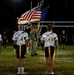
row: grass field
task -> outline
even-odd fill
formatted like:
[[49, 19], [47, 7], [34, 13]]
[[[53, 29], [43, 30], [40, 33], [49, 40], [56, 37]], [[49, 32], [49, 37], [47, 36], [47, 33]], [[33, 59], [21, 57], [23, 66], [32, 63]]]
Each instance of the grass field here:
[[[59, 50], [57, 54], [56, 53], [56, 58], [54, 60], [54, 71], [55, 75], [74, 75], [74, 46], [71, 46], [67, 45], [65, 50], [62, 50], [61, 46], [60, 45]], [[2, 50], [1, 54], [0, 55], [0, 75], [16, 75], [17, 69], [17, 65], [16, 61], [17, 63], [16, 55], [13, 51], [13, 47], [11, 46], [7, 46], [7, 50]], [[41, 51], [43, 50], [39, 50], [42, 48], [38, 48], [40, 49], [37, 51], [39, 55], [34, 57], [31, 57], [30, 54], [30, 50], [27, 54], [27, 58], [25, 58], [25, 71], [30, 73], [27, 75], [45, 75], [45, 63], [44, 56], [44, 52]]]

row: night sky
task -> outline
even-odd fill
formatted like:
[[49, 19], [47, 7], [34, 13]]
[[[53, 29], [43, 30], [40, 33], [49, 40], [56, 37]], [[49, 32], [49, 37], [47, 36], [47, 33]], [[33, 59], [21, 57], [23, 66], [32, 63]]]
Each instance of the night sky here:
[[[2, 28], [4, 25], [4, 27], [7, 26], [11, 26], [9, 25], [14, 26], [15, 26], [16, 18], [17, 17], [21, 16], [22, 14], [31, 8], [31, 1], [32, 1], [32, 7], [38, 6], [37, 5], [38, 1], [40, 1], [42, 0], [1, 0], [0, 5], [1, 5], [0, 10]], [[45, 7], [49, 6], [49, 8], [46, 15], [45, 20], [48, 21], [60, 21], [58, 20], [63, 21], [65, 20], [66, 22], [68, 20], [73, 21], [74, 19], [74, 5], [73, 0], [45, 0], [43, 6], [43, 8], [47, 8]]]
[[[33, 7], [37, 6], [38, 2], [39, 1], [39, 2], [42, 0], [2, 0], [0, 2], [0, 19], [1, 17], [0, 24], [0, 33], [4, 34], [3, 33], [5, 30], [8, 34], [9, 39], [11, 42], [11, 38], [14, 30], [17, 30], [17, 17], [20, 17], [22, 14], [31, 9], [31, 1], [32, 1], [32, 7]], [[42, 8], [44, 9], [45, 8], [48, 6], [49, 6], [49, 8], [45, 17], [45, 21], [74, 21], [74, 4], [73, 0], [45, 0]], [[71, 32], [70, 34], [69, 31], [72, 31], [74, 35], [74, 28], [65, 28], [68, 30], [66, 30], [68, 33], [70, 37], [70, 38], [68, 37], [70, 40], [71, 43]], [[55, 31], [59, 31], [59, 32], [58, 35], [62, 29], [58, 28], [55, 28]]]

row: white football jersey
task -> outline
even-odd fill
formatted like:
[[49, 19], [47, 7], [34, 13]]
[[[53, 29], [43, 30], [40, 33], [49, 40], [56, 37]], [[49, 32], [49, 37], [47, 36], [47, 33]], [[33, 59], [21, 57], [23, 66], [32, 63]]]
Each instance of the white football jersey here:
[[44, 47], [55, 46], [55, 40], [58, 40], [58, 37], [56, 33], [50, 32], [48, 31], [46, 32], [42, 35], [41, 40], [45, 41], [44, 42]]
[[28, 33], [23, 31], [18, 31], [14, 33], [12, 40], [16, 41], [17, 43], [17, 45], [22, 45], [27, 43], [25, 42], [28, 38]]
[[0, 33], [0, 41], [2, 41], [2, 35]]

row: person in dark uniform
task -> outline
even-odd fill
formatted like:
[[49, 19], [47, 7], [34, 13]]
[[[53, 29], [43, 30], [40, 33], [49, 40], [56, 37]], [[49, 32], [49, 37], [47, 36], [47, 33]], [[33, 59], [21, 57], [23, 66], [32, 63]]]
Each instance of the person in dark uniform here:
[[65, 49], [65, 45], [67, 41], [67, 33], [66, 35], [65, 30], [62, 30], [62, 32], [60, 36], [60, 40], [62, 47], [62, 49]]
[[3, 34], [3, 49], [6, 49], [6, 44], [7, 46], [8, 39], [6, 31], [4, 31]]

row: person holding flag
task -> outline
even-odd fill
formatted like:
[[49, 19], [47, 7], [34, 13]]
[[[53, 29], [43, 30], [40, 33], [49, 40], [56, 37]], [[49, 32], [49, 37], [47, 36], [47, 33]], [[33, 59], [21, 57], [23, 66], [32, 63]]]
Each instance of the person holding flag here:
[[[53, 61], [55, 53], [55, 50], [58, 51], [58, 38], [57, 34], [53, 32], [52, 28], [53, 28], [51, 24], [50, 23], [47, 27], [47, 32], [46, 32], [42, 35], [41, 39], [44, 43], [45, 51], [45, 56], [46, 66], [46, 70], [45, 74], [52, 74], [53, 75], [54, 74], [53, 69]], [[50, 73], [49, 71], [50, 69]]]
[[18, 60], [17, 61], [18, 66], [18, 70], [17, 74], [26, 74], [24, 71], [24, 63], [25, 65], [24, 60], [26, 54], [26, 50], [28, 39], [28, 33], [24, 31], [24, 27], [23, 24], [19, 24], [18, 27], [18, 31], [15, 32], [13, 36], [13, 40], [14, 44], [12, 45], [16, 45], [16, 56]]
[[32, 25], [30, 29], [31, 29], [30, 34], [31, 46], [31, 56], [35, 56], [38, 55], [37, 52], [37, 30], [35, 25]]
[[38, 22], [37, 33], [37, 43], [39, 47], [41, 44], [40, 42], [41, 34], [42, 27], [40, 26], [40, 22]]

